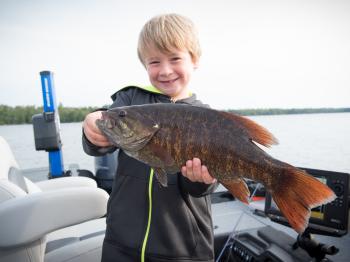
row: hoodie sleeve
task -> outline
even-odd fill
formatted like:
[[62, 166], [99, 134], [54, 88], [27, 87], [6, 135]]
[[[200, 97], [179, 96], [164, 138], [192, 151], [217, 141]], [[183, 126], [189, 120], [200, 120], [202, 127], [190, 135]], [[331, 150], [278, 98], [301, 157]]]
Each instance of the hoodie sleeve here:
[[214, 192], [218, 186], [218, 182], [211, 184], [207, 184], [199, 182], [193, 182], [191, 181], [180, 173], [180, 185], [183, 191], [188, 193], [189, 194], [194, 197], [201, 197], [210, 194]]
[[[85, 135], [84, 131], [83, 129], [82, 136], [82, 143], [83, 149], [85, 153], [91, 156], [102, 156], [108, 153], [110, 153], [114, 152], [117, 148], [113, 146], [109, 147], [100, 147], [95, 145], [89, 141]], [[113, 103], [109, 108], [111, 108], [130, 105], [131, 104], [132, 90], [133, 89], [123, 89], [116, 93], [112, 96], [113, 102]], [[104, 110], [107, 110], [108, 108], [101, 108], [97, 110], [94, 111]]]

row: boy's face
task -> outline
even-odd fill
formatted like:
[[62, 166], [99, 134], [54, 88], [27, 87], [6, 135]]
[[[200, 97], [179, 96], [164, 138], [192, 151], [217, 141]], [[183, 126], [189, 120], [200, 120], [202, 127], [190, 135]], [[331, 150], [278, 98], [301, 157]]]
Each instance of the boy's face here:
[[197, 66], [197, 63], [193, 61], [188, 51], [175, 50], [170, 53], [164, 53], [155, 48], [150, 48], [144, 58], [144, 62], [151, 84], [164, 94], [170, 96], [173, 100], [177, 100], [189, 97], [189, 92], [187, 87], [191, 78], [192, 73]]

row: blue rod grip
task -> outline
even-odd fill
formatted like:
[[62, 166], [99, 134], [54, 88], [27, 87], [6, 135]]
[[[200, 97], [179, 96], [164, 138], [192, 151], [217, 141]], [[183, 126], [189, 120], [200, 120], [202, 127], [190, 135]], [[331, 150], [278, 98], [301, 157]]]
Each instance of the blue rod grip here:
[[[59, 117], [57, 105], [56, 101], [56, 97], [53, 79], [53, 73], [50, 71], [40, 71], [42, 89], [43, 103], [44, 112], [54, 112], [55, 116], [55, 120], [57, 125], [58, 131], [59, 136]], [[64, 170], [62, 153], [61, 149], [54, 151], [49, 151], [49, 163], [50, 173], [51, 177], [59, 177], [64, 174]]]

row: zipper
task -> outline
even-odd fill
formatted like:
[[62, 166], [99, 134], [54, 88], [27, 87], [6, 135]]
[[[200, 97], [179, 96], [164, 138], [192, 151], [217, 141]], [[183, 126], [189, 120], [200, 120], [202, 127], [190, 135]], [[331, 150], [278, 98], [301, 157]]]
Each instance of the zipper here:
[[142, 245], [141, 254], [141, 262], [145, 262], [145, 253], [148, 240], [151, 222], [152, 214], [152, 191], [153, 179], [154, 171], [152, 167], [151, 169], [149, 178], [148, 191], [148, 198], [149, 202], [148, 217], [147, 226], [145, 234]]

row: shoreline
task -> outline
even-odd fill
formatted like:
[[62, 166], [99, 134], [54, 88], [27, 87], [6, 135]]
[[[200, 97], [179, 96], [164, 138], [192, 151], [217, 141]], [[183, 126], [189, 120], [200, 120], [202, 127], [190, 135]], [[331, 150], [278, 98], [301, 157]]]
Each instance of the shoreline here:
[[[285, 109], [281, 108], [248, 108], [246, 109], [216, 109], [218, 110], [225, 111], [233, 113], [244, 116], [253, 116], [276, 115], [308, 114], [333, 113], [350, 113], [350, 108], [289, 108]], [[28, 106], [17, 106], [13, 107], [4, 105], [0, 105], [0, 125], [7, 125], [32, 124], [32, 116], [36, 114], [41, 114], [43, 111], [42, 107]], [[84, 119], [86, 114], [90, 112], [94, 111], [98, 108], [90, 107], [75, 107], [77, 108], [59, 106], [59, 110], [60, 120], [61, 123], [73, 123], [82, 122]]]

